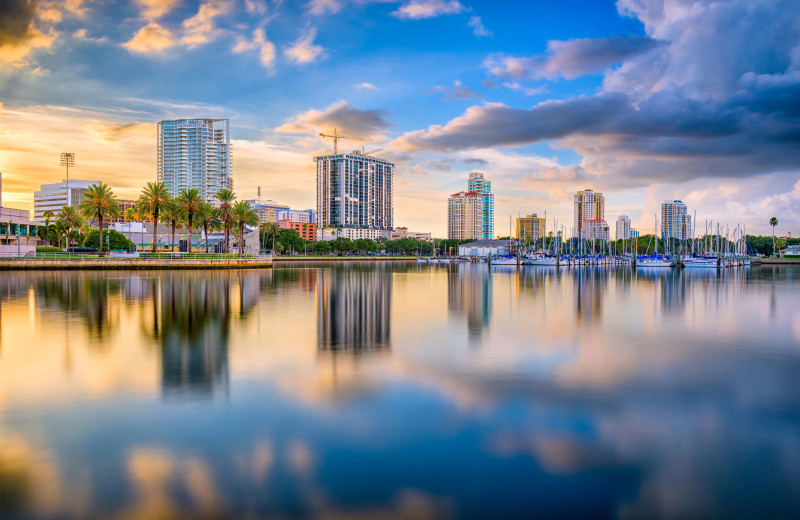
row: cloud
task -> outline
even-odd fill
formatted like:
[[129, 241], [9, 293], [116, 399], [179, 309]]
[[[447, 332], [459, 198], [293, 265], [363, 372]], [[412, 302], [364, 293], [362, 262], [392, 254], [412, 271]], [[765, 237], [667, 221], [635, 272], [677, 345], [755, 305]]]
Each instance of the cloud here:
[[135, 0], [139, 6], [143, 17], [147, 19], [154, 20], [159, 18], [167, 14], [177, 6], [180, 0]]
[[549, 41], [547, 56], [516, 57], [503, 55], [494, 55], [489, 57], [484, 64], [491, 74], [499, 77], [520, 79], [524, 78], [549, 79], [560, 77], [571, 79], [587, 74], [594, 73], [621, 62], [630, 57], [647, 53], [665, 45], [666, 42], [646, 37], [634, 36], [589, 39], [576, 39], [565, 41]]
[[478, 16], [471, 16], [467, 26], [472, 27], [474, 36], [483, 37], [492, 36], [492, 32], [485, 28], [480, 17]]
[[227, 13], [230, 9], [232, 4], [226, 1], [211, 1], [201, 4], [196, 14], [184, 20], [181, 24], [180, 29], [174, 32], [154, 21], [143, 27], [129, 41], [121, 44], [130, 51], [145, 54], [160, 53], [172, 47], [180, 45], [191, 49], [208, 43], [223, 33], [216, 27], [215, 20], [218, 16]]
[[457, 100], [482, 98], [483, 96], [470, 87], [462, 85], [463, 84], [457, 79], [452, 87], [436, 86], [432, 87], [429, 91], [429, 93], [433, 93], [440, 92], [444, 94], [443, 97], [444, 100]]
[[4, 0], [2, 7], [2, 17], [0, 17], [0, 63], [9, 63], [21, 66], [28, 64], [25, 60], [32, 50], [39, 48], [50, 48], [57, 34], [52, 30], [46, 34], [35, 26], [35, 17], [37, 13], [37, 3], [24, 0]]
[[151, 22], [136, 33], [131, 40], [122, 45], [130, 51], [144, 54], [159, 53], [177, 44], [171, 31], [155, 22]]
[[343, 100], [329, 106], [323, 111], [311, 109], [292, 118], [276, 129], [276, 131], [295, 134], [325, 132], [336, 128], [345, 133], [358, 136], [375, 136], [392, 125], [385, 119], [386, 111], [378, 110], [360, 110]]
[[412, 0], [403, 4], [395, 11], [390, 14], [402, 19], [411, 19], [416, 20], [437, 17], [442, 15], [457, 14], [464, 12], [468, 9], [457, 0]]
[[356, 88], [366, 90], [379, 90], [379, 88], [371, 83], [365, 82], [359, 84], [358, 85], [357, 83]]
[[189, 48], [193, 48], [207, 43], [222, 32], [215, 25], [215, 18], [220, 15], [228, 12], [232, 4], [220, 1], [216, 2], [210, 1], [201, 5], [196, 14], [182, 23], [182, 28], [184, 33], [181, 39], [181, 43]]
[[310, 26], [304, 30], [299, 38], [291, 45], [284, 50], [284, 54], [288, 58], [290, 62], [295, 62], [301, 64], [310, 63], [320, 58], [324, 57], [324, 48], [319, 45], [315, 45], [313, 42], [316, 37], [317, 29]]
[[550, 90], [546, 87], [526, 87], [518, 82], [503, 82], [502, 84], [503, 86], [512, 90], [523, 92], [525, 95], [530, 96], [538, 95], [548, 93]]
[[263, 0], [245, 0], [245, 6], [247, 13], [254, 15], [264, 15], [267, 13], [268, 9], [266, 2]]
[[249, 51], [258, 51], [260, 60], [263, 66], [270, 68], [274, 65], [276, 54], [275, 45], [270, 41], [266, 39], [264, 28], [258, 28], [253, 31], [253, 39], [250, 41], [240, 37], [232, 50], [235, 53], [241, 53]]
[[337, 14], [344, 6], [344, 2], [341, 0], [311, 0], [308, 4], [308, 12], [314, 15]]
[[88, 36], [88, 31], [84, 28], [85, 29], [79, 29], [72, 33], [72, 37], [76, 39], [90, 42], [94, 42], [99, 43], [108, 41], [106, 37], [99, 37], [95, 38]]

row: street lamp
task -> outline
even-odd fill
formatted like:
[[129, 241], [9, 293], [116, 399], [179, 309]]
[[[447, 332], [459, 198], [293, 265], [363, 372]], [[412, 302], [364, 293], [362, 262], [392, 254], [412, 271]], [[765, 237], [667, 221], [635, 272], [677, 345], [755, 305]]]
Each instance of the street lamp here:
[[74, 165], [75, 154], [70, 152], [62, 152], [60, 155], [60, 165], [66, 167], [66, 205], [71, 207], [71, 193], [69, 187], [69, 167]]

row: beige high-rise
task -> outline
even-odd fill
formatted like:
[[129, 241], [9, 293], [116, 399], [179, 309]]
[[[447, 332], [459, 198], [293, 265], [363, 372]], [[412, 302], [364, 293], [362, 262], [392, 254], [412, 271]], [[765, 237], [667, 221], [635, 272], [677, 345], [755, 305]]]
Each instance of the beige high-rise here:
[[450, 196], [448, 200], [448, 238], [462, 240], [470, 239], [479, 240], [483, 238], [483, 200], [481, 194], [474, 192], [459, 192]]
[[575, 236], [582, 236], [584, 221], [591, 220], [605, 220], [604, 212], [605, 200], [603, 194], [590, 189], [587, 189], [577, 192], [574, 198], [574, 230]]

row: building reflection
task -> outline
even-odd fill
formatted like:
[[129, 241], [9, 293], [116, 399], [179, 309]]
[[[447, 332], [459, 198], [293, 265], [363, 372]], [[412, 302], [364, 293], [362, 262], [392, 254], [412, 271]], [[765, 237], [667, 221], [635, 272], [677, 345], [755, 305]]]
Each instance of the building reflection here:
[[570, 274], [572, 274], [576, 305], [576, 317], [579, 322], [583, 322], [590, 323], [598, 321], [602, 315], [602, 310], [604, 293], [608, 285], [611, 270], [606, 268], [590, 267], [577, 269]]
[[391, 340], [391, 319], [392, 273], [391, 266], [377, 265], [368, 267], [354, 266], [344, 266], [318, 271], [316, 288], [317, 312], [318, 346], [319, 351], [362, 353], [366, 351], [376, 351], [389, 349]]
[[488, 327], [491, 317], [492, 293], [492, 275], [487, 265], [478, 263], [458, 263], [449, 265], [448, 274], [448, 309], [451, 315], [466, 315], [468, 333], [471, 338], [478, 339]]
[[[202, 277], [192, 273], [171, 273], [160, 278], [152, 280], [153, 290], [149, 292], [154, 299], [152, 333], [158, 340], [161, 352], [161, 370], [162, 392], [165, 397], [211, 397], [217, 390], [228, 391], [228, 343], [232, 319], [234, 315], [242, 316], [256, 303], [259, 286], [257, 279], [247, 280], [248, 275], [238, 275], [226, 272], [215, 275], [204, 273]], [[232, 293], [238, 280], [238, 313], [234, 309]]]

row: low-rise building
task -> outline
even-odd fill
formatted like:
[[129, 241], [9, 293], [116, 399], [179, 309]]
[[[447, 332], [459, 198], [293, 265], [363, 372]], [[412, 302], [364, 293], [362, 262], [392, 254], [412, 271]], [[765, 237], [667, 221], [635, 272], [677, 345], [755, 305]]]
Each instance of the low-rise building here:
[[609, 230], [607, 222], [605, 220], [595, 219], [588, 219], [583, 221], [583, 223], [580, 236], [588, 240], [602, 240], [609, 241]]
[[279, 204], [275, 201], [269, 200], [258, 200], [249, 200], [247, 201], [253, 210], [255, 211], [259, 218], [259, 223], [262, 225], [266, 223], [276, 223], [279, 221], [278, 212], [289, 210], [288, 206]]
[[0, 208], [0, 257], [5, 256], [23, 256], [29, 253], [33, 253], [40, 239], [37, 234], [37, 223], [30, 218], [30, 212], [25, 210], [6, 208]]
[[391, 238], [392, 240], [396, 240], [404, 238], [411, 238], [425, 241], [429, 242], [433, 242], [432, 236], [430, 232], [425, 233], [419, 232], [410, 231], [407, 227], [397, 227], [392, 231]]
[[[124, 222], [128, 222], [128, 219], [126, 219], [125, 214], [128, 209], [132, 209], [136, 212], [136, 205], [137, 201], [128, 199], [117, 199], [117, 203], [119, 204], [119, 209], [120, 209], [118, 217], [113, 217], [109, 218], [108, 222], [111, 223]], [[142, 220], [140, 219], [134, 219], [133, 221]]]
[[286, 229], [293, 229], [297, 231], [304, 240], [313, 241], [317, 241], [317, 229], [315, 223], [299, 222], [294, 222], [287, 219], [279, 220], [278, 224], [279, 228]]
[[43, 215], [44, 211], [49, 210], [56, 214], [66, 205], [77, 207], [83, 199], [83, 195], [88, 188], [92, 185], [101, 183], [98, 181], [92, 181], [72, 179], [68, 181], [69, 187], [67, 187], [67, 181], [63, 181], [58, 183], [46, 184], [41, 185], [39, 191], [34, 192], [34, 204], [33, 221], [40, 224], [44, 223], [45, 219]]
[[517, 253], [518, 246], [516, 241], [512, 240], [478, 240], [476, 241], [458, 245], [458, 256], [464, 257], [483, 258], [491, 256], [498, 256], [513, 255]]
[[330, 241], [340, 237], [347, 238], [354, 240], [365, 238], [375, 240], [381, 238], [390, 239], [392, 230], [377, 229], [373, 228], [317, 228], [317, 240]]
[[284, 220], [288, 220], [292, 222], [309, 223], [316, 223], [316, 210], [311, 209], [303, 210], [290, 210], [281, 210], [277, 212], [278, 221]]

